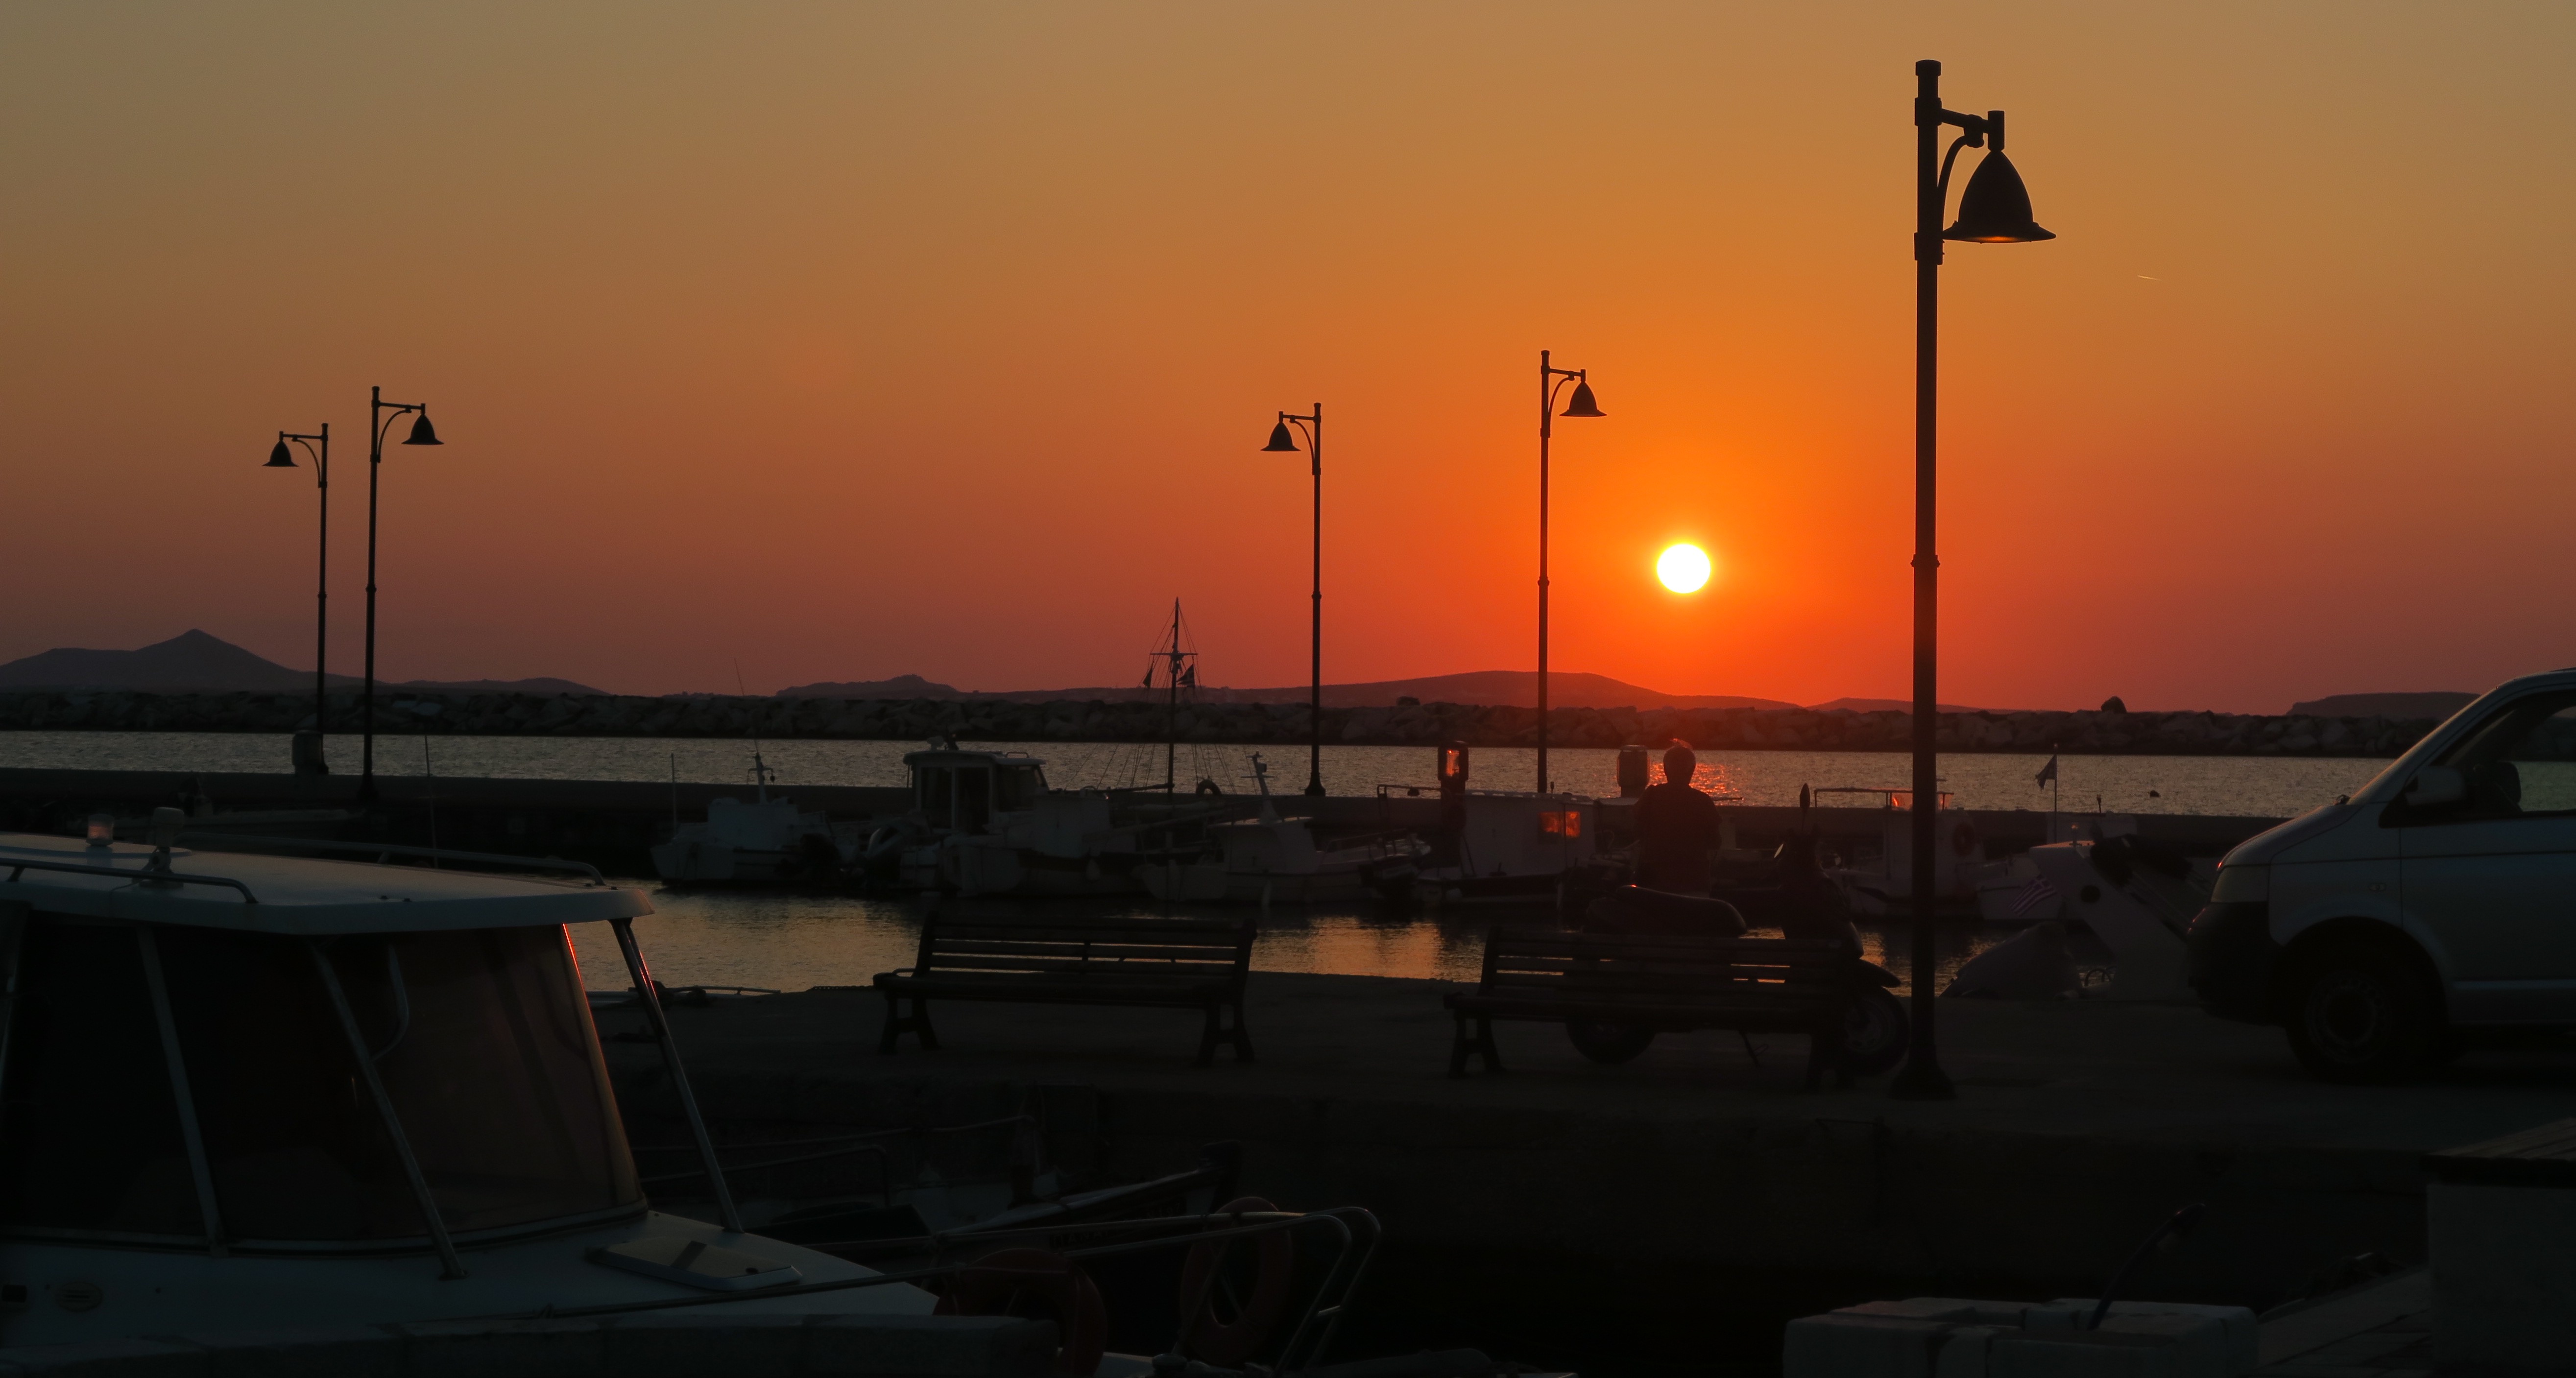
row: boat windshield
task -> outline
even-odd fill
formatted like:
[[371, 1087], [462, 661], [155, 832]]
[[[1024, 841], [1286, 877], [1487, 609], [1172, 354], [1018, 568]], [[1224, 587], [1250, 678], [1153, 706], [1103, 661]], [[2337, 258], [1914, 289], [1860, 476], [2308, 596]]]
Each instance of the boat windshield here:
[[[32, 998], [15, 1031], [7, 1076], [8, 1222], [151, 1233], [200, 1233], [193, 1175], [177, 1146], [168, 1079], [136, 951], [155, 943], [225, 1236], [237, 1241], [348, 1242], [420, 1238], [419, 1210], [305, 941], [299, 939], [196, 928], [77, 928], [38, 922], [30, 933], [24, 987]], [[462, 1234], [639, 1204], [642, 1198], [563, 929], [526, 928], [340, 937], [325, 949], [446, 1225]], [[150, 1151], [107, 1145], [111, 1132], [86, 1123], [89, 1103], [126, 1104]], [[74, 1205], [46, 1187], [46, 1172], [120, 1178], [91, 1185]], [[113, 1014], [93, 1013], [55, 995], [95, 987], [115, 995]], [[75, 1088], [80, 1063], [100, 1060], [92, 1090]], [[34, 1117], [18, 1113], [29, 1095], [51, 1101]], [[85, 1169], [83, 1154], [103, 1150], [112, 1167]], [[72, 1046], [103, 1032], [107, 1045]]]
[[1040, 767], [1033, 765], [1003, 766], [997, 773], [997, 795], [995, 803], [998, 810], [1010, 812], [1023, 811], [1034, 807], [1038, 798], [1045, 793], [1045, 783]]

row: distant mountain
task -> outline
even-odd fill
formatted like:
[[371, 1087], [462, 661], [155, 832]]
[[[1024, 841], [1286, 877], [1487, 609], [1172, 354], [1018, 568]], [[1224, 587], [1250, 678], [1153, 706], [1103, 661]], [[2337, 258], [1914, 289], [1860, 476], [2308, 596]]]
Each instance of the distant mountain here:
[[[1883, 698], [1842, 697], [1831, 701], [1808, 706], [1817, 711], [1842, 711], [1865, 712], [1896, 711], [1910, 713], [1913, 706], [1912, 701]], [[1986, 711], [1952, 704], [1940, 704], [1937, 711], [1944, 713], [1960, 713]]]
[[[1492, 670], [1402, 680], [1323, 685], [1322, 698], [1326, 707], [1386, 707], [1405, 697], [1424, 702], [1535, 707], [1536, 672]], [[992, 700], [1026, 702], [1098, 700], [1116, 702], [1160, 699], [1167, 691], [1130, 686], [986, 692], [958, 690], [911, 674], [881, 681], [816, 683], [780, 690], [778, 697]], [[1790, 702], [1742, 696], [1673, 695], [1590, 673], [1558, 672], [1549, 675], [1550, 707], [1721, 708], [1795, 708]], [[1200, 701], [1234, 703], [1307, 703], [1310, 686], [1296, 686], [1244, 689], [1206, 687], [1195, 691]]]
[[[312, 689], [312, 672], [285, 667], [197, 629], [167, 640], [130, 651], [60, 648], [0, 664], [0, 689], [117, 690], [162, 693], [211, 692], [298, 692]], [[507, 680], [378, 682], [381, 688], [453, 693], [511, 692], [544, 695], [595, 695], [603, 692], [562, 678]], [[362, 685], [360, 677], [333, 674], [326, 681], [335, 688]]]
[[905, 674], [887, 680], [847, 682], [821, 682], [782, 689], [774, 696], [784, 698], [822, 698], [912, 700], [918, 699], [947, 700], [1008, 697], [1003, 695], [980, 694], [959, 690], [949, 685], [929, 681], [917, 675]]
[[2363, 717], [2384, 717], [2396, 720], [2445, 719], [2478, 697], [2474, 693], [2441, 691], [2341, 694], [2293, 704], [2289, 711], [2295, 715]]

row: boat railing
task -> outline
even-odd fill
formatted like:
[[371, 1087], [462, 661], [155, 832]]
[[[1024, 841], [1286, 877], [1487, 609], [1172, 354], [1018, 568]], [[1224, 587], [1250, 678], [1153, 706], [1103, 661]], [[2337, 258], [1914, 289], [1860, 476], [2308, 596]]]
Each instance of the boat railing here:
[[23, 872], [30, 870], [111, 877], [143, 884], [201, 885], [224, 887], [237, 891], [246, 904], [258, 904], [257, 898], [246, 884], [235, 878], [139, 868], [131, 869], [109, 866], [27, 859], [10, 858], [0, 862], [10, 869], [9, 882], [18, 882]]
[[[1382, 1241], [1383, 1229], [1371, 1211], [1350, 1205], [1301, 1213], [1285, 1211], [1218, 1213], [953, 1231], [897, 1240], [853, 1241], [871, 1248], [910, 1247], [933, 1256], [931, 1264], [823, 1282], [793, 1282], [765, 1288], [579, 1307], [563, 1307], [484, 1318], [498, 1320], [559, 1320], [679, 1309], [752, 1300], [790, 1300], [803, 1296], [922, 1281], [964, 1272], [999, 1246], [1025, 1244], [1046, 1247], [1067, 1233], [1093, 1237], [1124, 1232], [1153, 1237], [1063, 1248], [1053, 1252], [1072, 1263], [1215, 1244], [1317, 1228], [1332, 1235], [1339, 1247], [1327, 1274], [1310, 1298], [1271, 1369], [1285, 1375], [1320, 1365]], [[1187, 1337], [1207, 1308], [1221, 1269], [1209, 1268], [1200, 1294], [1183, 1305], [1169, 1354], [1182, 1356]], [[951, 1251], [976, 1248], [976, 1259], [951, 1259]], [[841, 1245], [810, 1246], [828, 1252]]]
[[586, 876], [592, 885], [605, 887], [609, 883], [595, 865], [553, 857], [539, 858], [428, 847], [367, 842], [342, 842], [325, 840], [182, 830], [178, 837], [196, 844], [244, 844], [237, 846], [208, 848], [252, 854], [288, 851], [373, 855], [380, 864], [390, 864], [387, 858], [399, 856], [422, 858], [437, 862], [457, 862], [489, 870], [522, 870], [561, 871]]

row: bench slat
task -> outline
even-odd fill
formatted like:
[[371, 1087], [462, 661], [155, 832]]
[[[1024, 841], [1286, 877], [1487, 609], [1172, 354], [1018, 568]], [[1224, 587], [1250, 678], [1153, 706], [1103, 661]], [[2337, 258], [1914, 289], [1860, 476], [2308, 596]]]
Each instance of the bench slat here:
[[953, 941], [944, 938], [935, 945], [937, 953], [976, 956], [1080, 957], [1088, 953], [1093, 959], [1180, 960], [1232, 962], [1236, 953], [1236, 944], [1187, 946], [1109, 943]]
[[1075, 975], [1098, 973], [1113, 976], [1162, 972], [1194, 976], [1222, 976], [1232, 971], [1232, 963], [1197, 961], [1184, 964], [1165, 961], [1125, 962], [1110, 958], [988, 957], [938, 953], [929, 969], [915, 969], [922, 974], [958, 971], [1056, 973]]

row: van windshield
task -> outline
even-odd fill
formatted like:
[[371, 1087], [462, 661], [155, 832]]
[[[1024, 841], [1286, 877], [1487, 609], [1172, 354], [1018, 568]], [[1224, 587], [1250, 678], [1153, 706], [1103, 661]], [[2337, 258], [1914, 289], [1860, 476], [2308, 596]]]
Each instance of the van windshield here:
[[[332, 1242], [414, 1240], [425, 1234], [418, 1207], [304, 939], [207, 929], [56, 924], [40, 915], [26, 948], [25, 987], [34, 997], [13, 1033], [7, 1154], [12, 1172], [81, 1184], [109, 1169], [110, 1177], [70, 1195], [31, 1179], [6, 1216], [19, 1224], [168, 1235], [201, 1232], [192, 1174], [176, 1145], [175, 1112], [137, 951], [156, 944], [225, 1237], [235, 1241]], [[640, 1191], [563, 929], [531, 928], [340, 937], [325, 948], [447, 1226], [460, 1234], [640, 1204]], [[76, 1074], [98, 1062], [113, 1047], [126, 1073], [82, 1091]], [[102, 1133], [152, 1147], [98, 1153]], [[103, 1106], [123, 1117], [109, 1126], [87, 1113]], [[61, 1102], [32, 1115], [31, 1099]]]

